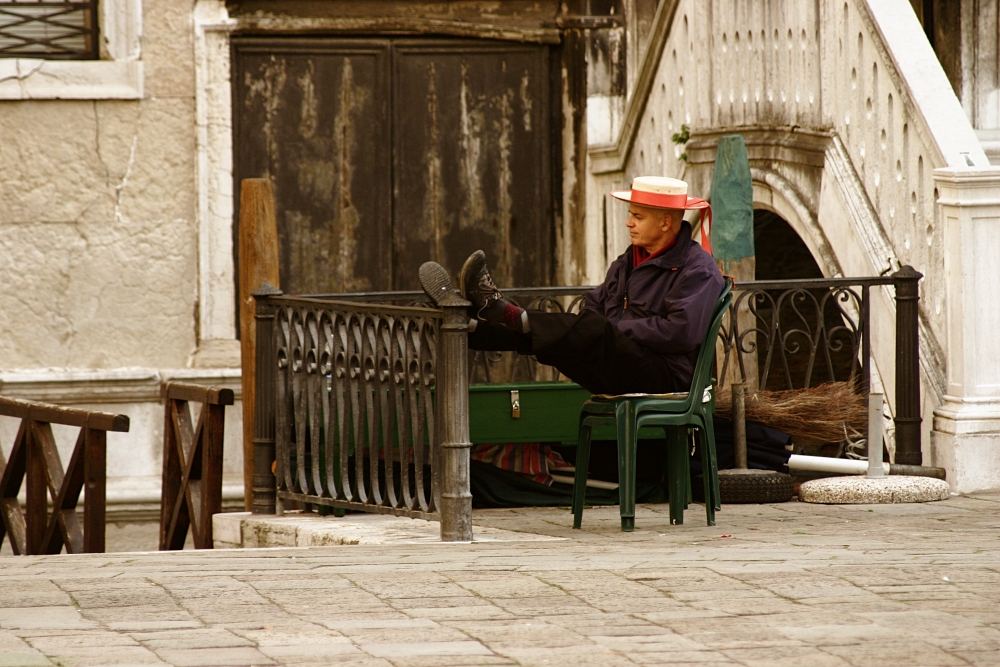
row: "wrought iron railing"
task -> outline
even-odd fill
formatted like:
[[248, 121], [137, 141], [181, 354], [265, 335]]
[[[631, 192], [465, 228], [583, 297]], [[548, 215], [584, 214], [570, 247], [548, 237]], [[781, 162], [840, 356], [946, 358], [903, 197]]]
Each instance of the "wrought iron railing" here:
[[[917, 299], [920, 274], [908, 266], [892, 275], [870, 278], [809, 279], [778, 281], [752, 281], [736, 284], [734, 303], [720, 331], [716, 364], [718, 387], [737, 381], [770, 390], [800, 389], [831, 381], [853, 381], [866, 393], [871, 381], [871, 289], [885, 287], [894, 288], [896, 303], [896, 455], [898, 463], [920, 464], [920, 427]], [[562, 379], [554, 368], [536, 363], [535, 358], [511, 352], [471, 352], [469, 382], [475, 383], [550, 381]], [[504, 289], [504, 294], [516, 303], [530, 309], [578, 313], [588, 286]], [[340, 294], [332, 297], [348, 301], [425, 305], [428, 299], [421, 291]]]
[[22, 57], [56, 59], [94, 59], [98, 57], [98, 35], [97, 0], [1, 0], [0, 5], [0, 57]]
[[[290, 502], [418, 517], [441, 518], [442, 539], [471, 540], [471, 497], [469, 490], [468, 384], [475, 382], [525, 382], [557, 379], [556, 370], [514, 353], [468, 352], [466, 302], [455, 295], [441, 309], [432, 307], [421, 292], [392, 292], [293, 297], [267, 286], [255, 291], [257, 321], [254, 512], [272, 513]], [[804, 388], [826, 381], [854, 381], [866, 392], [871, 378], [871, 288], [894, 286], [896, 299], [896, 463], [920, 464], [920, 434], [917, 299], [918, 272], [907, 266], [890, 277], [748, 282], [736, 286], [737, 296], [719, 335], [718, 382], [746, 381], [766, 389]], [[505, 289], [507, 297], [532, 309], [574, 312], [580, 309], [587, 287]]]
[[468, 435], [465, 337], [468, 319], [464, 313], [467, 302], [460, 299], [449, 309], [395, 306], [315, 298], [285, 297], [273, 290], [268, 294], [258, 293], [258, 394], [254, 459], [275, 462], [272, 482], [264, 469], [255, 474], [254, 510], [267, 513], [290, 502], [442, 520], [443, 539], [472, 539], [467, 516], [471, 506], [468, 475]]

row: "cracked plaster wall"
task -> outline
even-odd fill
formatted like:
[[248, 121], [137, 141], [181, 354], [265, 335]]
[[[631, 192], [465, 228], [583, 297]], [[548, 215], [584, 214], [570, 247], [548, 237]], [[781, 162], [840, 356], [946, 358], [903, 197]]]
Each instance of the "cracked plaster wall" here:
[[141, 101], [37, 100], [0, 102], [0, 310], [0, 370], [53, 367], [106, 368], [133, 366], [177, 368], [185, 366], [196, 343], [197, 253], [194, 68], [190, 3], [149, 0], [143, 6], [142, 58], [145, 68], [145, 93]]

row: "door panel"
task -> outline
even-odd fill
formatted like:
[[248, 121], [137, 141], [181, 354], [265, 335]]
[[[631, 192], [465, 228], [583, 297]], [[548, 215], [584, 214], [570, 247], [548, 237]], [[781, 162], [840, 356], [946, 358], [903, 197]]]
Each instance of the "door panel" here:
[[552, 265], [552, 232], [548, 164], [548, 64], [546, 47], [469, 42], [396, 41], [393, 51], [394, 252], [398, 271], [393, 283], [398, 290], [418, 288], [416, 277], [419, 264], [431, 258], [455, 272], [474, 249], [485, 249], [498, 284], [528, 286], [548, 284]]
[[275, 188], [282, 290], [292, 294], [391, 289], [392, 282], [391, 247], [391, 174], [388, 68], [389, 42], [370, 40], [268, 40], [236, 41], [235, 121], [236, 183], [247, 177], [271, 177]]

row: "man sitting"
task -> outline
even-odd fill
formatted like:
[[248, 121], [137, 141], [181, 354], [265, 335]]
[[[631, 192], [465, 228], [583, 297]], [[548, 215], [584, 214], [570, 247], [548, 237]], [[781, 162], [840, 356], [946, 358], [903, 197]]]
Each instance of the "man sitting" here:
[[[666, 177], [641, 177], [634, 179], [631, 190], [610, 193], [616, 198], [629, 203], [628, 226], [632, 244], [610, 267], [603, 283], [585, 295], [585, 302], [579, 314], [527, 311], [506, 300], [489, 273], [484, 252], [476, 251], [466, 261], [459, 276], [462, 295], [471, 302], [469, 347], [478, 350], [515, 350], [523, 354], [534, 354], [538, 361], [555, 367], [563, 374], [594, 394], [665, 393], [689, 389], [696, 359], [725, 281], [710, 254], [691, 238], [691, 227], [683, 218], [684, 209], [710, 210], [706, 201], [688, 196], [686, 182]], [[452, 289], [446, 269], [430, 261], [419, 268], [422, 287], [435, 300]], [[702, 241], [707, 244], [707, 234], [703, 223]]]

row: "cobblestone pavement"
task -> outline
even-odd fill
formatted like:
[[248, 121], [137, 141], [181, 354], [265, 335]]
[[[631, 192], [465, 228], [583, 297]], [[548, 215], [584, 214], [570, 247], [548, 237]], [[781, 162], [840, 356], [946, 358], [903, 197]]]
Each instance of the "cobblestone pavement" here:
[[666, 506], [640, 506], [635, 534], [620, 534], [616, 508], [587, 509], [583, 531], [571, 531], [568, 511], [556, 509], [495, 510], [476, 513], [476, 524], [569, 538], [555, 541], [324, 547], [320, 548], [0, 558], [0, 665], [337, 665], [419, 667], [474, 665], [699, 665], [823, 666], [828, 665], [1000, 665], [1000, 495], [982, 495], [923, 505], [891, 506], [820, 506], [794, 502], [767, 506], [725, 506], [717, 527], [706, 527], [700, 505], [691, 506], [683, 526], [670, 526]]

